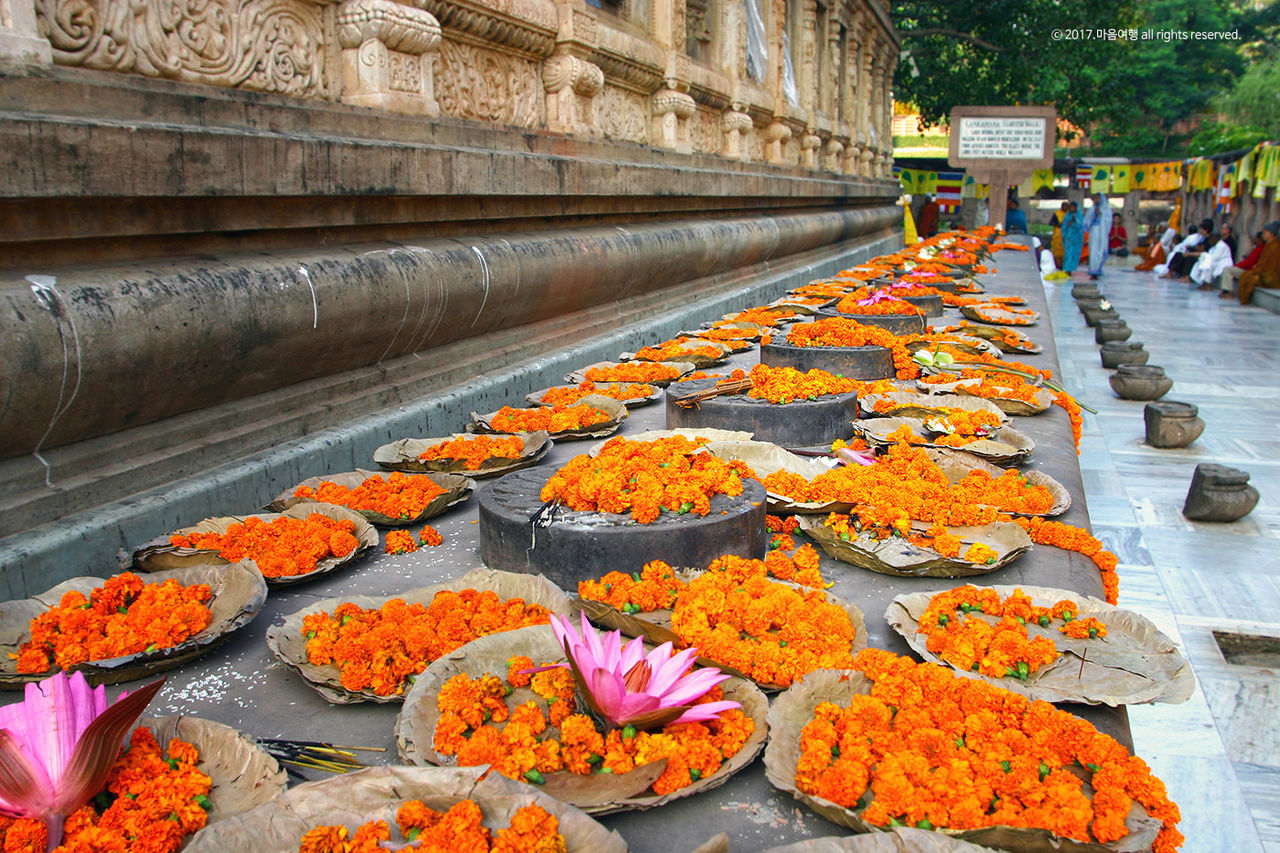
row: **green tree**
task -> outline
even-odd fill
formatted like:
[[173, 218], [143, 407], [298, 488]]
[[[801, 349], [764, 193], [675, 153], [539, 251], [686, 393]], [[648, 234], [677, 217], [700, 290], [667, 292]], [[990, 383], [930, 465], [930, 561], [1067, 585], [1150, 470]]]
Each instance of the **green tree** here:
[[1273, 138], [1280, 135], [1280, 50], [1273, 50], [1269, 53], [1254, 60], [1230, 90], [1215, 100], [1214, 107], [1228, 119], [1229, 123], [1254, 129]]

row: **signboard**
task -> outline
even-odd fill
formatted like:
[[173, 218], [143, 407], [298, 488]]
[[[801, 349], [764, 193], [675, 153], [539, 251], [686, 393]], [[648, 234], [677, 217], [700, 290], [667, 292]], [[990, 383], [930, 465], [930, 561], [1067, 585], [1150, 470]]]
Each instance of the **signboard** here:
[[971, 106], [956, 106], [951, 113], [948, 164], [954, 168], [962, 168], [977, 182], [990, 184], [990, 223], [1004, 223], [1008, 187], [1019, 184], [1031, 177], [1035, 169], [1052, 168], [1057, 122], [1056, 108], [1043, 106]]
[[1040, 118], [993, 117], [962, 117], [951, 133], [959, 133], [958, 156], [963, 158], [1011, 160], [1026, 159], [1039, 159], [1043, 153], [1046, 131], [1046, 122]]

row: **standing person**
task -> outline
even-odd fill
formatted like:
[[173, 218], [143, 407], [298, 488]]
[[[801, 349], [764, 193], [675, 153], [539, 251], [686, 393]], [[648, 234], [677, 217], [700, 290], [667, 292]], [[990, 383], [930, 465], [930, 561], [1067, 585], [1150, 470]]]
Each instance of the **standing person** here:
[[1062, 224], [1063, 259], [1062, 268], [1064, 272], [1073, 273], [1078, 266], [1081, 258], [1084, 237], [1083, 220], [1077, 204], [1073, 202], [1068, 202], [1068, 208]]
[[1280, 221], [1273, 221], [1264, 226], [1262, 233], [1264, 245], [1253, 268], [1240, 275], [1238, 279], [1238, 296], [1241, 304], [1248, 304], [1253, 291], [1257, 287], [1270, 288], [1280, 288]]
[[932, 195], [926, 195], [926, 200], [921, 209], [918, 221], [918, 232], [920, 236], [929, 237], [936, 235], [938, 228], [939, 205]]
[[1024, 234], [1028, 233], [1028, 226], [1026, 214], [1020, 208], [1019, 202], [1015, 199], [1009, 199], [1005, 223], [1005, 227], [1008, 234]]
[[1069, 208], [1069, 202], [1063, 201], [1059, 210], [1054, 213], [1051, 224], [1053, 229], [1050, 245], [1050, 250], [1054, 258], [1057, 269], [1063, 268], [1064, 249], [1062, 229], [1062, 224]]
[[1105, 195], [1100, 192], [1093, 195], [1093, 207], [1082, 226], [1088, 231], [1090, 247], [1088, 271], [1090, 279], [1097, 280], [1100, 276], [1109, 253], [1109, 244], [1114, 214]]
[[1237, 279], [1241, 274], [1254, 268], [1265, 244], [1262, 232], [1258, 231], [1253, 237], [1253, 247], [1250, 253], [1243, 259], [1223, 270], [1220, 282], [1222, 292], [1219, 297], [1223, 299], [1232, 298], [1237, 284]]

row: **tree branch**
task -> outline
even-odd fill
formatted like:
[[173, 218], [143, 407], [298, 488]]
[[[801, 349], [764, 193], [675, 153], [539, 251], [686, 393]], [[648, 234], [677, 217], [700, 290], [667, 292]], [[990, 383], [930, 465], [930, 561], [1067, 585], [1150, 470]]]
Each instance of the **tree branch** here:
[[974, 45], [995, 53], [1002, 53], [1002, 47], [978, 38], [969, 33], [945, 28], [932, 27], [913, 30], [898, 29], [898, 33], [903, 38], [923, 37], [933, 35], [947, 36], [970, 43]]

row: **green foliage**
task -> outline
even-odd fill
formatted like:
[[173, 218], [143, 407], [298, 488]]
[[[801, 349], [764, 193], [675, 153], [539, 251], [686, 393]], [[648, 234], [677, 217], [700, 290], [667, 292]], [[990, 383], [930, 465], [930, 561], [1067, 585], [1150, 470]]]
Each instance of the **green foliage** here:
[[893, 140], [894, 148], [936, 148], [946, 150], [949, 146], [949, 137], [937, 135], [894, 135]]
[[1238, 125], [1206, 120], [1199, 126], [1187, 145], [1187, 153], [1192, 156], [1212, 155], [1254, 146], [1259, 142], [1268, 139], [1270, 135], [1263, 128], [1247, 125]]
[[1273, 137], [1280, 135], [1280, 50], [1272, 50], [1269, 55], [1262, 56], [1253, 61], [1231, 89], [1215, 100], [1214, 107], [1234, 123], [1252, 128], [1263, 134]]

